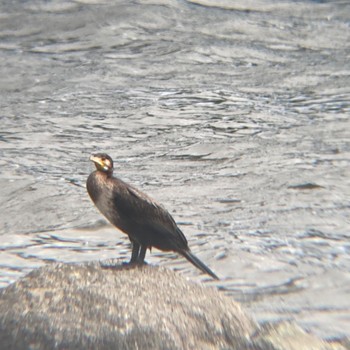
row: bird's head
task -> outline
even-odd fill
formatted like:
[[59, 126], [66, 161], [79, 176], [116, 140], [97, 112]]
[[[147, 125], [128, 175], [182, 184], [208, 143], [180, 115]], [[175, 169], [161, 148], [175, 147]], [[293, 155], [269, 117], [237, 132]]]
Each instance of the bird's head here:
[[112, 158], [108, 155], [103, 153], [99, 153], [97, 154], [93, 154], [90, 156], [90, 160], [95, 164], [97, 170], [102, 172], [111, 174], [113, 171], [113, 162]]

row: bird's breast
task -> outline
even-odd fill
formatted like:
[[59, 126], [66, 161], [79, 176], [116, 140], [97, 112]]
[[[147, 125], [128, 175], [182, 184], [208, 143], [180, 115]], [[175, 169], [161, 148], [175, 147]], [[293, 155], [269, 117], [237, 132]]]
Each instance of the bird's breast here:
[[100, 172], [96, 171], [90, 175], [87, 181], [87, 190], [91, 199], [100, 212], [114, 225], [122, 229], [122, 224], [120, 216], [118, 210], [116, 210], [116, 202], [118, 199], [115, 192], [116, 192], [113, 184], [113, 180], [108, 178], [106, 175]]

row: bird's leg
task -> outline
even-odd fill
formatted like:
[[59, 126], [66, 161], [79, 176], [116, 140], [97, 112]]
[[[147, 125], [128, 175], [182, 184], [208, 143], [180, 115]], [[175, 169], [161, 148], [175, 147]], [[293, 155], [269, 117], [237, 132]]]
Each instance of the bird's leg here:
[[137, 243], [133, 241], [132, 242], [132, 253], [131, 258], [129, 263], [131, 264], [139, 262], [138, 261], [139, 253], [140, 249], [140, 245]]
[[145, 255], [146, 255], [147, 246], [143, 245], [141, 245], [141, 247], [137, 261], [140, 264], [144, 264]]

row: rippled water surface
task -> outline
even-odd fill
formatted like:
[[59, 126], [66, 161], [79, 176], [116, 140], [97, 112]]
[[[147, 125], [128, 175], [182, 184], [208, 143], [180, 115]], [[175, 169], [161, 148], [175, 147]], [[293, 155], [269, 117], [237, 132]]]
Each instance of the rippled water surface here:
[[177, 270], [192, 279], [216, 286], [244, 304], [258, 320], [294, 319], [305, 328], [325, 338], [350, 336], [350, 136], [349, 110], [350, 102], [350, 4], [346, 1], [171, 1], [3, 1], [0, 5], [0, 187], [0, 285], [5, 286], [29, 271], [51, 261], [79, 261], [116, 258], [126, 260], [131, 255], [128, 239], [105, 222], [90, 201], [83, 186], [93, 168], [88, 159], [91, 152], [106, 151], [114, 158], [118, 176], [142, 189], [164, 204], [185, 232], [192, 250], [223, 279], [217, 283], [209, 280], [182, 258], [154, 250], [146, 260]]

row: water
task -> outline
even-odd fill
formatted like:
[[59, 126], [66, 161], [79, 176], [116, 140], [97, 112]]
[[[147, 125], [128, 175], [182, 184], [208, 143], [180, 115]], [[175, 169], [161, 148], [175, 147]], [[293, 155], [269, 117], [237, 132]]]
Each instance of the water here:
[[223, 279], [215, 283], [201, 275], [184, 259], [154, 250], [146, 255], [148, 261], [181, 271], [183, 275], [218, 287], [244, 304], [257, 320], [293, 319], [307, 329], [325, 338], [350, 336], [350, 242], [350, 166], [349, 80], [350, 4], [345, 1], [180, 1], [106, 1], [14, 1], [0, 3], [0, 153], [1, 210], [0, 215], [0, 285], [4, 287], [32, 269], [53, 261], [80, 261], [117, 258], [126, 260], [131, 255], [127, 238], [106, 223], [91, 203], [83, 186], [93, 168], [88, 159], [91, 152], [106, 151], [115, 159], [117, 175], [140, 188], [165, 205], [185, 232], [192, 250]]

